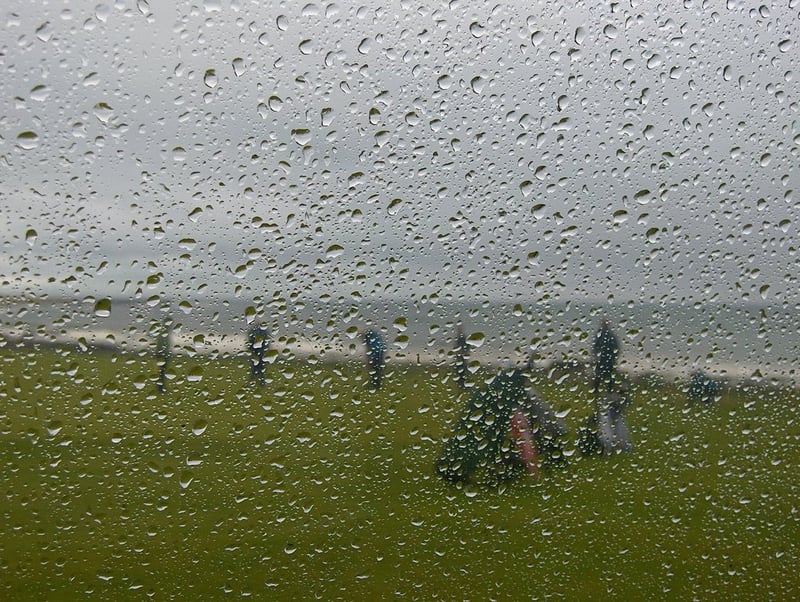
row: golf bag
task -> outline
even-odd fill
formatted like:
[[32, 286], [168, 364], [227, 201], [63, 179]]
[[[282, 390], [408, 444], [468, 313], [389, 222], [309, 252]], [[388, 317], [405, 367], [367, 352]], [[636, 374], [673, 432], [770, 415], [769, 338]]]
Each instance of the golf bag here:
[[521, 464], [515, 461], [516, 450], [512, 449], [509, 439], [510, 418], [515, 409], [523, 405], [525, 400], [525, 380], [520, 370], [498, 374], [488, 387], [473, 394], [459, 420], [452, 436], [445, 444], [443, 452], [436, 465], [437, 473], [446, 480], [453, 482], [468, 482], [477, 471], [485, 471], [490, 480], [504, 480], [520, 473]]
[[[567, 428], [549, 405], [535, 394], [529, 397], [526, 391], [526, 379], [521, 369], [499, 374], [488, 387], [473, 394], [460, 418], [453, 435], [446, 443], [442, 455], [436, 465], [437, 473], [445, 479], [454, 482], [467, 482], [480, 471], [488, 482], [508, 480], [522, 474], [526, 468], [532, 474], [537, 473], [539, 461], [545, 467], [561, 466], [567, 461], [563, 449]], [[524, 424], [523, 430], [528, 432], [520, 433], [520, 424]]]
[[589, 418], [585, 426], [578, 430], [578, 448], [582, 454], [589, 456], [596, 455], [608, 455], [615, 452], [626, 452], [631, 450], [630, 437], [624, 413], [631, 402], [628, 393], [608, 393], [603, 399], [598, 401], [595, 415]]

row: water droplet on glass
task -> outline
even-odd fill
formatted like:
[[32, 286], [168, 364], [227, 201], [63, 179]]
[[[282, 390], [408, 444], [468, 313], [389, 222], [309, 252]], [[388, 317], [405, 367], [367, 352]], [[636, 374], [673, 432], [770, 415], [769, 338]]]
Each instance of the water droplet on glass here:
[[221, 0], [204, 0], [203, 4], [206, 12], [220, 12], [222, 9]]
[[618, 32], [616, 27], [612, 24], [607, 24], [603, 30], [604, 35], [609, 39], [616, 39]]
[[778, 43], [778, 48], [781, 52], [785, 53], [791, 50], [793, 46], [793, 41], [790, 39], [785, 39]]
[[291, 132], [292, 138], [298, 145], [303, 146], [307, 144], [311, 141], [312, 137], [311, 133], [309, 129], [301, 128], [303, 129], [293, 129]]
[[482, 93], [485, 86], [485, 78], [477, 76], [470, 81], [470, 85], [473, 91], [478, 94]]
[[95, 302], [94, 313], [96, 316], [104, 318], [109, 317], [111, 312], [111, 300], [107, 298], [103, 298], [105, 299], [100, 299]]
[[342, 255], [345, 249], [340, 245], [334, 244], [329, 246], [326, 252], [326, 259], [334, 259]]
[[203, 419], [199, 419], [194, 422], [192, 429], [192, 433], [198, 436], [203, 434], [206, 430], [208, 426], [208, 422]]
[[726, 81], [731, 81], [732, 79], [732, 68], [729, 64], [723, 68], [723, 79]]
[[378, 147], [383, 147], [387, 143], [388, 143], [391, 137], [391, 132], [384, 130], [375, 133], [375, 142]]
[[81, 84], [86, 87], [97, 86], [100, 82], [100, 78], [98, 72], [92, 72], [85, 76]]
[[182, 489], [188, 488], [191, 483], [194, 479], [193, 474], [189, 471], [183, 471], [179, 478], [179, 484]]
[[481, 332], [474, 332], [469, 335], [467, 339], [467, 343], [471, 346], [477, 348], [483, 345], [486, 339], [485, 335]]
[[110, 120], [113, 113], [113, 108], [105, 102], [98, 102], [93, 108], [93, 112], [96, 118], [101, 122], [105, 124]]
[[437, 83], [438, 87], [443, 90], [446, 90], [451, 87], [452, 83], [452, 78], [448, 75], [443, 75], [438, 78]]
[[585, 28], [578, 26], [575, 31], [574, 38], [575, 44], [580, 46], [584, 43], [586, 34], [585, 33]]
[[470, 32], [473, 37], [477, 38], [481, 38], [485, 34], [485, 30], [484, 26], [476, 22], [472, 22], [469, 27]]
[[647, 205], [650, 201], [650, 197], [651, 191], [648, 189], [643, 189], [634, 194], [634, 200], [639, 204], [643, 205]]
[[18, 134], [17, 139], [17, 145], [24, 150], [31, 150], [37, 147], [39, 140], [38, 136], [35, 132], [31, 131], [25, 131]]
[[771, 153], [765, 153], [759, 158], [759, 163], [761, 167], [766, 167], [770, 164], [772, 157]]
[[28, 229], [25, 234], [25, 239], [28, 245], [32, 246], [35, 242], [37, 237], [37, 233], [36, 230], [32, 229]]
[[287, 31], [288, 27], [288, 18], [284, 15], [279, 15], [276, 19], [276, 27], [281, 31]]
[[532, 193], [533, 189], [533, 183], [529, 180], [524, 180], [520, 185], [520, 189], [524, 197], [528, 196]]
[[369, 110], [368, 117], [370, 124], [375, 125], [379, 124], [381, 120], [381, 113], [379, 109], [374, 107]]
[[207, 87], [212, 89], [216, 87], [218, 80], [216, 73], [214, 69], [206, 69], [203, 79], [204, 83]]
[[359, 44], [357, 49], [359, 53], [365, 55], [369, 54], [371, 47], [372, 42], [370, 38], [364, 38]]
[[655, 69], [662, 65], [663, 59], [659, 53], [655, 53], [648, 59], [646, 65], [648, 69]]
[[95, 15], [98, 20], [103, 23], [106, 23], [111, 12], [111, 8], [106, 4], [98, 4], [95, 9]]
[[37, 85], [32, 88], [30, 94], [30, 98], [38, 102], [42, 102], [46, 101], [50, 93], [50, 89], [45, 85]]
[[268, 99], [267, 103], [270, 109], [275, 112], [279, 112], [283, 105], [283, 101], [279, 96], [273, 95]]
[[48, 42], [52, 35], [52, 29], [51, 25], [49, 21], [45, 22], [36, 29], [35, 34], [38, 39], [44, 42]]
[[186, 160], [187, 155], [186, 150], [182, 147], [178, 146], [172, 149], [173, 160], [176, 162], [182, 162]]
[[321, 121], [321, 126], [328, 126], [332, 123], [333, 119], [333, 109], [329, 107], [324, 107], [326, 108], [321, 109], [320, 115]]
[[239, 77], [245, 72], [246, 68], [245, 63], [243, 59], [238, 57], [232, 60], [232, 66], [235, 76]]

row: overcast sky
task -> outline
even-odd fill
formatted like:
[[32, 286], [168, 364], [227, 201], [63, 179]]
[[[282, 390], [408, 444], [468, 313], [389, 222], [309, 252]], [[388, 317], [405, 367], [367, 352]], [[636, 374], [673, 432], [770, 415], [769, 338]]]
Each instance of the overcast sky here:
[[798, 72], [798, 2], [764, 3], [759, 9], [744, 1], [663, 3], [439, 2], [310, 3], [212, 0], [189, 2], [10, 2], [3, 3], [0, 54], [4, 113], [0, 121], [0, 222], [6, 233], [0, 255], [3, 294], [212, 296], [374, 296], [671, 301], [798, 302]]

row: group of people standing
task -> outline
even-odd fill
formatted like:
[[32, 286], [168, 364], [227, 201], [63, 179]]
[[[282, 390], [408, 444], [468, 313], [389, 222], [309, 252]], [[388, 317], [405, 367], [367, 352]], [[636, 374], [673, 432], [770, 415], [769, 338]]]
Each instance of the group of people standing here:
[[[437, 465], [438, 474], [451, 481], [467, 481], [480, 468], [488, 468], [496, 474], [513, 472], [523, 468], [532, 474], [538, 474], [539, 466], [557, 466], [567, 462], [563, 450], [567, 429], [564, 422], [547, 402], [530, 386], [529, 377], [533, 370], [533, 362], [524, 369], [519, 368], [498, 373], [487, 386], [474, 390], [467, 403], [461, 418]], [[578, 432], [578, 448], [586, 455], [613, 453], [632, 449], [624, 414], [631, 401], [628, 392], [617, 384], [617, 365], [620, 354], [620, 343], [608, 320], [603, 319], [593, 341], [592, 350], [594, 373], [592, 389], [595, 397], [595, 412]], [[265, 324], [257, 322], [247, 332], [247, 344], [250, 361], [250, 377], [262, 387], [266, 381], [267, 356], [271, 343], [271, 334]], [[377, 329], [369, 329], [363, 332], [370, 386], [376, 390], [382, 388], [387, 348], [384, 338]], [[464, 332], [459, 326], [454, 351], [454, 383], [461, 390], [468, 388], [470, 344]], [[160, 329], [156, 347], [159, 369], [158, 390], [166, 391], [167, 371], [171, 355], [170, 344], [171, 324], [165, 322]], [[708, 385], [696, 386], [705, 395]]]
[[[566, 463], [565, 447], [567, 432], [565, 423], [545, 400], [530, 385], [528, 378], [534, 368], [531, 361], [526, 368], [499, 372], [486, 387], [475, 390], [469, 399], [452, 436], [447, 442], [436, 466], [438, 474], [447, 480], [455, 482], [468, 482], [478, 470], [492, 479], [502, 480], [523, 470], [538, 476], [540, 466], [560, 466]], [[620, 354], [620, 343], [608, 320], [604, 319], [593, 341], [592, 350], [594, 372], [593, 391], [595, 398], [595, 412], [578, 432], [578, 448], [587, 455], [603, 455], [630, 450], [631, 446], [624, 413], [631, 401], [627, 390], [618, 386], [617, 365]], [[455, 350], [455, 382], [463, 389], [468, 373], [468, 349], [466, 337], [459, 328]]]
[[[483, 468], [498, 478], [505, 478], [521, 470], [538, 476], [540, 466], [559, 466], [566, 463], [564, 447], [568, 432], [564, 422], [547, 402], [530, 386], [529, 379], [534, 364], [530, 362], [526, 368], [500, 372], [485, 388], [473, 390], [454, 432], [437, 464], [437, 472], [448, 481], [462, 482], [470, 480], [475, 472]], [[578, 432], [578, 448], [586, 455], [607, 454], [631, 449], [624, 413], [630, 402], [628, 392], [618, 388], [617, 365], [620, 354], [620, 343], [608, 320], [603, 319], [593, 341], [592, 354], [594, 371], [593, 390], [595, 397], [595, 412]], [[384, 337], [377, 329], [366, 329], [363, 334], [370, 385], [375, 391], [382, 387], [387, 347]], [[270, 345], [270, 332], [263, 324], [257, 323], [250, 328], [247, 339], [250, 358], [250, 377], [262, 386], [265, 381], [266, 354]], [[465, 390], [468, 386], [470, 345], [464, 331], [459, 326], [454, 351], [454, 382], [459, 389]]]

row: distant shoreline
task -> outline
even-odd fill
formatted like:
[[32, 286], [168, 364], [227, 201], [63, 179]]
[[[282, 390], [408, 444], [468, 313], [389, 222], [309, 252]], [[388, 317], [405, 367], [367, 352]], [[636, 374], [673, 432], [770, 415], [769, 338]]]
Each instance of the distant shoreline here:
[[[100, 352], [140, 355], [148, 355], [154, 352], [155, 341], [144, 337], [135, 339], [109, 331], [94, 331], [90, 332], [68, 331], [59, 335], [44, 335], [16, 331], [0, 332], [0, 350], [21, 347], [29, 349], [46, 348], [75, 350], [83, 353]], [[741, 384], [772, 384], [776, 386], [797, 388], [800, 384], [796, 378], [777, 371], [759, 371], [751, 366], [720, 362], [701, 367], [691, 366], [670, 369], [662, 366], [645, 365], [635, 360], [627, 360], [623, 356], [618, 370], [627, 377], [636, 380], [653, 376], [675, 383], [686, 381], [692, 372], [700, 371], [730, 386]], [[220, 355], [224, 358], [247, 358], [246, 337], [242, 335], [179, 334], [173, 334], [173, 351], [175, 355], [188, 357]], [[293, 337], [290, 344], [276, 342], [271, 347], [280, 359], [292, 361], [314, 360], [322, 363], [361, 362], [364, 352], [360, 341], [353, 344], [353, 350], [322, 346], [310, 340], [299, 340]], [[387, 364], [428, 366], [440, 368], [446, 367], [454, 361], [453, 350], [423, 353], [390, 349], [387, 355]], [[590, 378], [591, 366], [588, 361], [578, 358], [563, 360], [543, 360], [537, 364], [537, 370], [559, 375], [580, 374], [582, 378]], [[497, 370], [521, 366], [519, 362], [484, 354], [477, 350], [469, 357], [485, 369]]]

